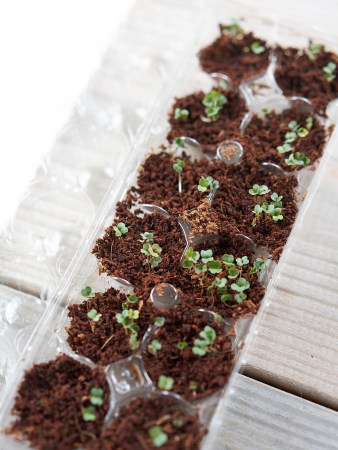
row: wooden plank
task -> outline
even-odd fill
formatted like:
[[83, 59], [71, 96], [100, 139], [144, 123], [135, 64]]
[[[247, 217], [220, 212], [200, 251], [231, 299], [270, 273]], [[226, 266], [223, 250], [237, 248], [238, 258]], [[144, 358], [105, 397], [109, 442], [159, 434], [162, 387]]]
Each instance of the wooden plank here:
[[233, 378], [228, 393], [219, 404], [218, 409], [219, 417], [213, 424], [210, 435], [202, 450], [261, 450], [265, 449], [312, 450], [324, 449], [329, 450], [337, 449], [338, 435], [338, 413], [300, 398], [274, 388], [237, 373]]
[[275, 281], [269, 288], [264, 301], [265, 305], [259, 316], [255, 333], [245, 355], [244, 368], [245, 374], [318, 403], [338, 409], [338, 384], [336, 375], [338, 371], [338, 341], [336, 333], [338, 325], [338, 228], [337, 224], [338, 210], [337, 194], [338, 190], [338, 163], [336, 157], [338, 152], [337, 131], [325, 157], [319, 168], [316, 177], [301, 211], [277, 270]]

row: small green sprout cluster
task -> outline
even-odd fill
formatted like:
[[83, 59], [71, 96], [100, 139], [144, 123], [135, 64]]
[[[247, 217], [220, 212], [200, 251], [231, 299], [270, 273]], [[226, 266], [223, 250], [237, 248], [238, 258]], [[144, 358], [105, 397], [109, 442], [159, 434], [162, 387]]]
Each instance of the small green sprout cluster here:
[[263, 53], [264, 53], [265, 49], [266, 48], [257, 41], [256, 41], [251, 44], [250, 49], [254, 54], [259, 55]]
[[230, 34], [234, 36], [243, 32], [244, 31], [240, 25], [240, 20], [236, 18], [232, 18], [230, 24], [222, 24], [221, 26], [221, 30], [222, 32], [225, 31]]
[[114, 232], [115, 230], [115, 235], [118, 237], [120, 237], [128, 232], [128, 226], [127, 228], [123, 222], [121, 222], [116, 225], [118, 226], [113, 226]]
[[[307, 136], [313, 125], [313, 118], [310, 116], [306, 118], [306, 123], [305, 127], [300, 126], [295, 120], [289, 122], [288, 126], [291, 131], [288, 131], [285, 135], [284, 144], [277, 147], [278, 153], [284, 154], [294, 151], [290, 144], [296, 141], [297, 138], [299, 137], [303, 138]], [[291, 153], [284, 161], [288, 165], [302, 165], [304, 166], [310, 164], [310, 159], [300, 152]]]
[[157, 327], [161, 327], [163, 326], [165, 322], [165, 318], [162, 316], [157, 316], [154, 322], [154, 325]]
[[99, 312], [95, 309], [93, 308], [87, 313], [87, 317], [91, 320], [96, 323], [101, 319], [102, 315], [101, 313], [97, 313]]
[[209, 193], [209, 201], [212, 202], [214, 196], [216, 191], [219, 187], [219, 182], [212, 177], [210, 176], [206, 177], [202, 176], [199, 181], [199, 183], [197, 187], [199, 191], [204, 192], [208, 189], [210, 190]]
[[89, 401], [91, 405], [87, 407], [82, 409], [82, 417], [85, 422], [94, 421], [96, 420], [96, 407], [98, 406], [102, 406], [103, 404], [103, 396], [104, 392], [102, 388], [91, 388], [89, 397]]
[[308, 57], [311, 61], [314, 61], [316, 59], [316, 55], [317, 55], [321, 52], [322, 48], [321, 44], [311, 43], [310, 44], [306, 52]]
[[165, 433], [160, 425], [155, 425], [151, 427], [150, 427], [148, 431], [148, 434], [152, 441], [153, 446], [157, 448], [162, 447], [168, 440], [168, 435]]
[[[257, 222], [264, 212], [268, 216], [270, 216], [273, 221], [276, 222], [283, 219], [282, 210], [282, 201], [283, 196], [279, 196], [275, 191], [270, 197], [270, 203], [265, 198], [256, 204], [252, 212], [253, 212], [255, 217], [252, 222], [252, 226], [256, 226]], [[264, 195], [269, 193], [270, 189], [264, 185], [259, 185], [255, 184], [248, 192], [255, 197]]]
[[176, 160], [173, 165], [173, 169], [178, 175], [178, 190], [180, 194], [182, 191], [182, 176], [183, 168], [185, 167], [185, 163], [184, 161], [180, 159], [176, 159]]
[[140, 327], [135, 322], [139, 317], [139, 311], [129, 308], [128, 307], [127, 303], [122, 303], [122, 312], [116, 314], [116, 319], [119, 324], [121, 324], [130, 335], [129, 339], [129, 343], [131, 350], [136, 350], [139, 346], [138, 338], [138, 334]]
[[209, 119], [213, 121], [217, 121], [219, 118], [219, 113], [223, 107], [226, 102], [227, 104], [227, 99], [224, 95], [217, 91], [218, 90], [212, 89], [211, 92], [204, 97], [202, 102], [205, 107], [205, 113]]
[[214, 351], [213, 347], [211, 346], [214, 344], [216, 337], [216, 331], [211, 327], [207, 325], [204, 328], [199, 334], [199, 336], [203, 339], [196, 339], [194, 340], [194, 344], [192, 350], [193, 353], [198, 356], [204, 356], [206, 353]]
[[149, 266], [154, 268], [158, 266], [162, 259], [160, 255], [162, 251], [162, 248], [157, 244], [152, 241], [154, 241], [153, 237], [153, 233], [146, 232], [142, 233], [141, 234], [142, 239], [139, 241], [143, 242], [143, 246], [140, 252], [146, 255], [146, 259], [143, 264], [148, 264]]
[[81, 290], [81, 295], [86, 298], [94, 298], [95, 296], [96, 295], [92, 292], [92, 288], [89, 286], [87, 286]]
[[172, 390], [174, 383], [174, 379], [171, 377], [170, 376], [160, 375], [158, 381], [158, 386], [160, 389], [167, 390]]
[[323, 67], [323, 74], [325, 79], [329, 82], [333, 81], [336, 77], [335, 71], [336, 71], [337, 64], [331, 61], [327, 65]]
[[157, 352], [158, 351], [162, 349], [162, 345], [157, 339], [153, 339], [151, 343], [148, 346], [148, 351], [151, 353], [156, 354]]
[[186, 109], [176, 108], [174, 112], [174, 118], [177, 119], [187, 119], [189, 116], [189, 111]]
[[177, 137], [174, 139], [174, 143], [179, 147], [184, 148], [185, 146], [185, 142], [183, 138], [181, 137]]
[[[240, 303], [248, 297], [244, 291], [250, 288], [250, 284], [246, 279], [242, 277], [242, 268], [250, 263], [248, 257], [246, 256], [236, 258], [232, 255], [224, 254], [220, 260], [213, 258], [213, 252], [211, 249], [199, 251], [194, 251], [193, 247], [189, 247], [185, 254], [184, 259], [182, 264], [185, 269], [193, 269], [195, 274], [202, 275], [204, 280], [205, 274], [217, 275], [225, 271], [225, 275], [221, 277], [216, 276], [208, 288], [210, 290], [216, 289], [222, 302], [232, 301], [234, 295], [235, 300]], [[265, 261], [261, 258], [257, 258], [250, 269], [248, 274], [254, 274], [261, 270], [265, 267]], [[233, 281], [230, 286], [232, 292], [228, 292], [228, 279]]]

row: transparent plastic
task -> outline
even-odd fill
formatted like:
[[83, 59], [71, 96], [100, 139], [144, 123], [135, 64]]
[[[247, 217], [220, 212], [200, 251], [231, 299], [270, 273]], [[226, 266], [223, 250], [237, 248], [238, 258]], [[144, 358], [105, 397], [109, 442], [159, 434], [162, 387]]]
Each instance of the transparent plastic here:
[[[22, 379], [24, 372], [35, 363], [49, 361], [62, 352], [93, 367], [94, 363], [73, 353], [66, 343], [65, 327], [69, 322], [67, 315], [67, 307], [81, 301], [80, 290], [89, 284], [95, 292], [103, 292], [111, 285], [127, 292], [131, 287], [127, 280], [116, 279], [98, 274], [96, 258], [90, 253], [97, 238], [102, 236], [106, 227], [113, 221], [115, 204], [123, 197], [127, 189], [136, 182], [137, 169], [144, 158], [150, 151], [157, 151], [163, 143], [168, 130], [167, 114], [174, 97], [188, 94], [201, 89], [207, 91], [215, 80], [200, 71], [195, 54], [197, 50], [213, 40], [217, 36], [219, 22], [225, 22], [235, 16], [244, 16], [243, 23], [245, 29], [251, 30], [272, 44], [278, 41], [284, 44], [284, 29], [271, 19], [258, 17], [250, 13], [247, 7], [243, 12], [239, 7], [215, 1], [205, 4], [201, 1], [199, 12], [202, 15], [191, 30], [191, 41], [180, 52], [180, 58], [176, 60], [175, 70], [170, 71], [171, 76], [139, 133], [128, 158], [123, 161], [123, 166], [111, 185], [91, 227], [67, 270], [55, 294], [51, 299], [49, 304], [23, 352], [15, 371], [3, 394], [4, 399], [0, 414], [0, 426], [2, 430], [9, 425], [12, 418], [11, 411], [18, 386]], [[112, 391], [109, 419], [118, 406], [146, 390], [154, 390], [154, 386], [144, 370], [141, 355], [135, 354], [128, 358], [107, 367], [106, 372]], [[242, 84], [241, 90], [246, 100], [248, 112], [256, 111], [267, 101], [276, 106], [281, 101], [286, 101], [276, 83], [273, 75], [275, 61], [272, 57], [269, 68], [263, 75]], [[200, 403], [199, 413], [202, 426], [209, 426], [209, 432], [203, 444], [203, 449], [212, 449], [221, 416], [221, 409], [226, 401], [227, 389], [225, 389], [217, 409], [220, 393], [204, 400]], [[235, 325], [234, 345], [237, 355], [237, 362], [234, 372], [240, 372], [245, 358], [245, 350], [248, 346], [253, 335], [259, 328], [259, 314], [255, 318], [245, 317]], [[175, 286], [168, 285], [159, 291], [154, 287], [151, 296], [152, 301], [162, 307], [168, 303], [170, 308], [179, 301]], [[321, 172], [307, 169], [289, 176], [297, 176], [304, 193], [309, 188], [313, 174], [317, 180]], [[263, 283], [272, 289], [279, 270], [278, 266], [283, 265], [283, 256], [277, 266], [271, 264], [262, 275]], [[28, 443], [19, 443], [9, 436], [1, 435], [0, 444], [3, 448], [19, 449], [29, 448]], [[182, 2], [178, 1], [172, 2], [172, 14], [175, 9], [185, 8], [188, 14], [197, 14], [197, 9], [192, 2]], [[198, 143], [189, 136], [193, 154], [198, 155], [199, 149]], [[154, 212], [154, 205], [143, 205], [144, 214]], [[333, 123], [336, 117], [335, 110], [331, 105], [330, 119]], [[315, 195], [316, 183], [312, 182], [311, 187], [311, 195]], [[301, 209], [295, 226], [301, 226]], [[304, 36], [310, 37], [311, 30], [305, 30]], [[327, 158], [324, 154], [321, 164], [325, 164]], [[267, 167], [267, 171], [275, 169], [278, 173], [278, 168]], [[149, 334], [145, 334], [144, 343], [149, 338]], [[292, 245], [292, 235], [287, 245]], [[261, 310], [266, 306], [263, 299]], [[298, 45], [298, 41], [292, 41], [293, 45]], [[135, 378], [135, 367], [139, 376]], [[306, 202], [310, 202], [311, 196], [308, 196]], [[227, 387], [231, 389], [231, 379]], [[332, 139], [337, 139], [336, 132]], [[159, 47], [165, 44], [158, 42]]]

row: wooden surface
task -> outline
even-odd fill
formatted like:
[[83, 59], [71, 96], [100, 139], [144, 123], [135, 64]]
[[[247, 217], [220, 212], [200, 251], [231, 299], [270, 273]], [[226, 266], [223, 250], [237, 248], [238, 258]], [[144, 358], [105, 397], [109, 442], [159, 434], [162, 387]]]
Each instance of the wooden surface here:
[[283, 450], [332, 450], [338, 448], [338, 414], [328, 409], [266, 385], [242, 375], [237, 374], [234, 378], [228, 397], [219, 406], [219, 420], [216, 424], [217, 432], [214, 437], [207, 442], [203, 450], [268, 450], [274, 449]]

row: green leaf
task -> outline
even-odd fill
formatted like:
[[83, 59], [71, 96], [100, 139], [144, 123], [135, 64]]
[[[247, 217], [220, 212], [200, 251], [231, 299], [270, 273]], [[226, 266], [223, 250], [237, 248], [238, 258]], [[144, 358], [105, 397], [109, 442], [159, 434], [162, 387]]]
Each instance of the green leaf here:
[[220, 299], [221, 301], [221, 302], [225, 303], [225, 302], [233, 300], [232, 299], [232, 294], [228, 293], [227, 294], [223, 294]]
[[195, 346], [192, 349], [193, 354], [194, 354], [198, 356], [204, 356], [206, 354], [206, 350], [204, 348]]
[[186, 109], [184, 109], [176, 108], [174, 112], [174, 118], [177, 119], [181, 119], [179, 118], [186, 119], [189, 117], [189, 111]]
[[168, 390], [168, 391], [172, 389], [174, 384], [174, 380], [172, 377], [163, 375], [160, 375], [158, 381], [158, 387], [161, 389]]
[[198, 386], [198, 383], [195, 381], [190, 381], [189, 384], [189, 390], [196, 390]]
[[235, 300], [236, 298], [237, 303], [242, 303], [247, 297], [247, 295], [242, 292], [239, 293], [238, 292], [235, 296]]
[[222, 30], [226, 31], [230, 34], [232, 35], [236, 35], [243, 32], [244, 31], [240, 25], [240, 23], [239, 19], [235, 18], [233, 18], [230, 24], [222, 25], [221, 26]]
[[250, 190], [249, 191], [250, 194], [255, 196], [259, 195], [263, 195], [268, 193], [270, 190], [266, 185], [262, 185], [254, 184]]
[[250, 288], [250, 283], [244, 278], [239, 278], [236, 283], [231, 284], [231, 289], [238, 292], [242, 292]]
[[131, 295], [127, 297], [127, 301], [131, 303], [136, 303], [138, 300], [137, 296], [134, 294]]
[[185, 349], [188, 345], [188, 343], [184, 341], [181, 341], [177, 343], [177, 347], [180, 351], [181, 350]]
[[251, 51], [257, 55], [264, 53], [265, 49], [266, 48], [257, 41], [256, 41], [252, 43], [250, 47]]
[[185, 147], [185, 143], [184, 139], [181, 138], [183, 137], [176, 137], [174, 141], [177, 146], [183, 148]]
[[214, 274], [222, 272], [222, 264], [221, 262], [217, 260], [212, 260], [214, 261], [209, 261], [208, 265], [208, 269], [211, 274]]
[[156, 327], [160, 327], [164, 325], [165, 321], [165, 318], [161, 316], [157, 316], [155, 320], [154, 324]]
[[299, 128], [297, 132], [300, 137], [306, 137], [309, 133], [309, 132], [306, 128], [300, 127]]
[[233, 279], [237, 278], [240, 273], [240, 271], [238, 269], [232, 268], [230, 270], [229, 268], [228, 275], [227, 273], [229, 279]]
[[95, 296], [95, 295], [92, 291], [92, 290], [90, 286], [86, 286], [85, 288], [81, 290], [81, 294], [83, 297], [90, 298], [94, 298]]
[[164, 432], [163, 431], [161, 426], [159, 425], [153, 425], [148, 431], [149, 436], [152, 440], [152, 443], [154, 447], [158, 448], [162, 446], [168, 441], [168, 437], [166, 433]]
[[198, 274], [203, 273], [207, 271], [207, 265], [202, 263], [203, 264], [196, 264], [194, 269], [196, 274]]
[[193, 248], [194, 247], [189, 247], [184, 256], [186, 260], [190, 261], [194, 264], [196, 264], [198, 261], [200, 257], [200, 254], [197, 250], [196, 253]]
[[249, 260], [248, 260], [247, 256], [243, 256], [242, 258], [236, 258], [236, 261], [237, 265], [241, 267], [245, 265], [249, 264]]
[[216, 334], [215, 330], [211, 327], [207, 325], [207, 326], [204, 327], [203, 332], [202, 330], [199, 334], [202, 338], [206, 339], [205, 340], [209, 345], [214, 343], [214, 342], [216, 338]]
[[213, 251], [210, 249], [206, 250], [201, 250], [200, 254], [203, 263], [206, 263], [213, 260]]
[[121, 237], [122, 235], [127, 233], [128, 231], [128, 226], [127, 228], [123, 222], [121, 222], [116, 225], [118, 226], [113, 226], [113, 228], [117, 237]]
[[148, 346], [148, 349], [151, 353], [156, 354], [158, 350], [160, 350], [162, 349], [162, 345], [158, 340], [154, 339]]
[[85, 422], [94, 421], [96, 420], [96, 410], [95, 406], [89, 406], [87, 407], [82, 409], [82, 417]]
[[178, 173], [182, 173], [183, 169], [185, 165], [185, 162], [183, 160], [179, 159], [177, 159], [173, 165], [173, 169]]
[[94, 322], [98, 322], [102, 316], [102, 314], [98, 314], [97, 310], [93, 308], [87, 314], [88, 318], [89, 318]]

